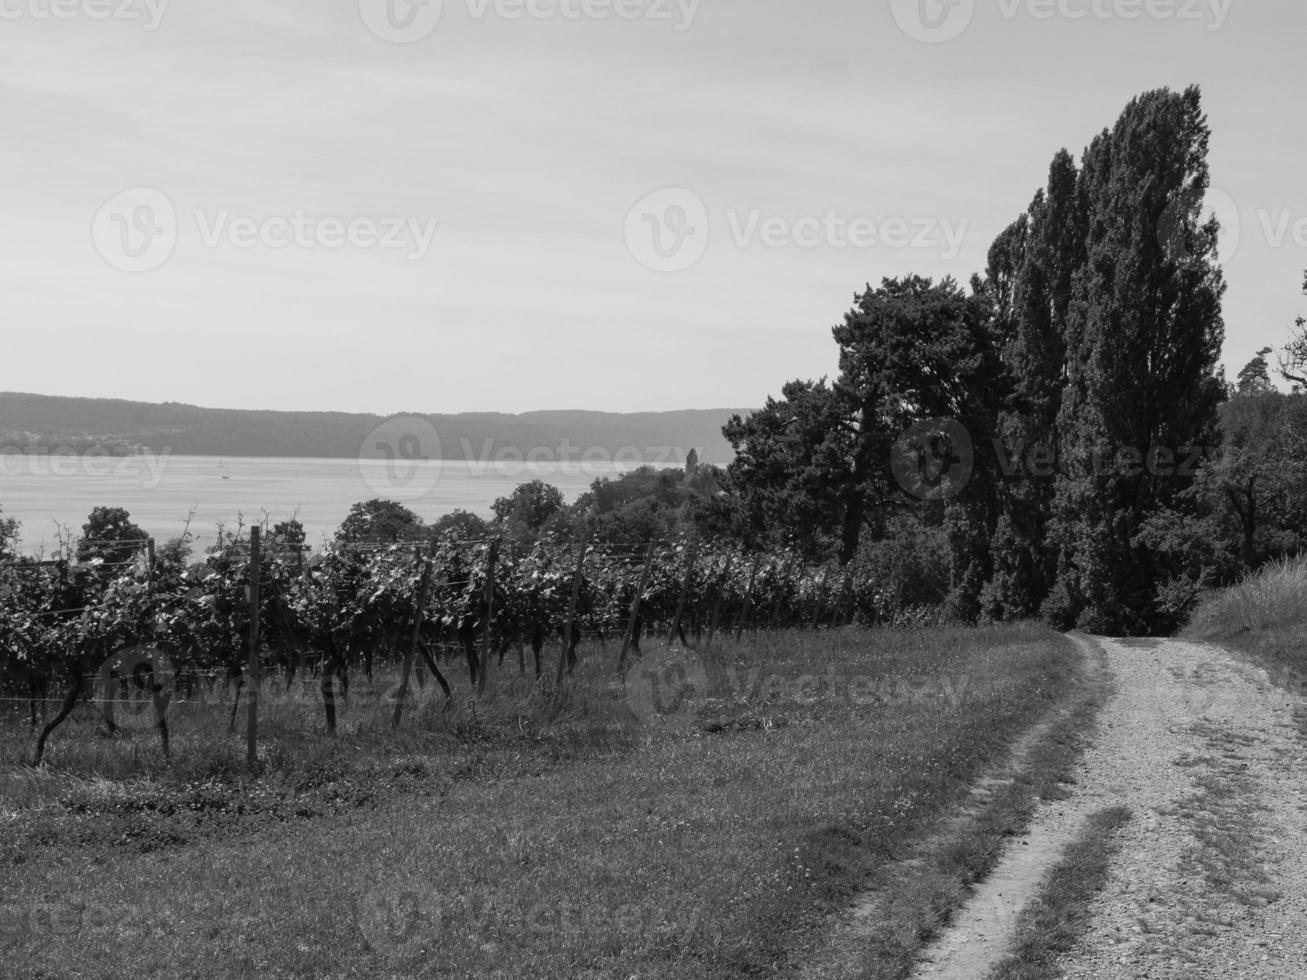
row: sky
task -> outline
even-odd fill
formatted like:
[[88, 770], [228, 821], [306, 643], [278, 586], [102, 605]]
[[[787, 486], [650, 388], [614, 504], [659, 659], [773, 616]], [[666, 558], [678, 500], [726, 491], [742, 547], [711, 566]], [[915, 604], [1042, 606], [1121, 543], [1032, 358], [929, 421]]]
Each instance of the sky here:
[[1301, 40], [1307, 33], [1307, 5], [1295, 0], [425, 0], [0, 0], [0, 324], [0, 390], [249, 408], [431, 413], [579, 408], [622, 412], [759, 405], [789, 380], [837, 373], [831, 330], [867, 284], [910, 272], [965, 281], [983, 266], [991, 240], [1027, 206], [1060, 147], [1078, 154], [1138, 92], [1200, 83], [1212, 127], [1212, 207], [1239, 235], [1226, 237], [1226, 367], [1231, 376], [1262, 347], [1282, 344], [1307, 303], [1301, 292], [1307, 252]]

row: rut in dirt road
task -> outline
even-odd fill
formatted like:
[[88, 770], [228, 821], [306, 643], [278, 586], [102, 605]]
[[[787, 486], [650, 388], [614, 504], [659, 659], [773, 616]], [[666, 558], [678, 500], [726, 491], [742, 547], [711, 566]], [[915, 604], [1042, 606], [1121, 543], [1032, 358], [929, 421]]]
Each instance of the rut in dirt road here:
[[1307, 976], [1307, 750], [1296, 719], [1301, 701], [1272, 684], [1266, 672], [1243, 663], [1219, 648], [1173, 640], [1116, 641], [1092, 640], [1104, 650], [1117, 691], [1100, 716], [1099, 731], [1078, 768], [1072, 798], [1042, 806], [1024, 839], [1013, 843], [992, 876], [983, 883], [918, 969], [917, 977], [982, 979], [1006, 951], [1021, 911], [1091, 813], [1113, 806], [1129, 806], [1135, 817], [1120, 833], [1122, 843], [1105, 888], [1092, 903], [1090, 928], [1060, 966], [1067, 980], [1114, 978], [1290, 978]]

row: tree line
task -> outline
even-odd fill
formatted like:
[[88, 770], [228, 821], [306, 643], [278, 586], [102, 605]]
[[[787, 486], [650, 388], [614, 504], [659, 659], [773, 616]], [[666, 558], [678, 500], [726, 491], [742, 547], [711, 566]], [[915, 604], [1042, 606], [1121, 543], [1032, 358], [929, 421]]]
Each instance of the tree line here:
[[[986, 268], [964, 288], [954, 280], [906, 276], [867, 286], [832, 333], [840, 359], [835, 379], [790, 381], [760, 412], [733, 418], [724, 431], [737, 453], [728, 475], [745, 523], [754, 537], [790, 541], [813, 558], [836, 556], [843, 565], [897, 563], [906, 594], [938, 599], [952, 616], [967, 621], [1041, 616], [1057, 627], [1145, 635], [1177, 628], [1203, 589], [1229, 580], [1246, 567], [1304, 547], [1307, 458], [1304, 395], [1282, 395], [1271, 385], [1266, 349], [1230, 384], [1220, 368], [1225, 280], [1217, 258], [1219, 223], [1204, 216], [1210, 131], [1198, 87], [1179, 92], [1163, 89], [1142, 94], [1075, 159], [1066, 149], [1054, 155], [1046, 185], [991, 245]], [[1300, 331], [1281, 354], [1284, 378], [1307, 385], [1307, 334]]]

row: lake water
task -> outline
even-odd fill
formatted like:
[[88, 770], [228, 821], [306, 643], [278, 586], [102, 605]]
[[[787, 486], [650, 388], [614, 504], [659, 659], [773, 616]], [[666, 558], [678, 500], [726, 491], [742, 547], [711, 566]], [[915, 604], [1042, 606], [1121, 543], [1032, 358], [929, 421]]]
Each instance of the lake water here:
[[355, 502], [377, 498], [400, 501], [429, 522], [460, 508], [488, 518], [492, 503], [526, 481], [540, 479], [557, 486], [571, 503], [596, 479], [631, 471], [636, 466], [619, 463], [486, 463], [455, 461], [411, 462], [361, 461], [354, 459], [293, 459], [139, 456], [124, 458], [92, 458], [0, 455], [0, 511], [22, 522], [22, 550], [29, 553], [53, 550], [62, 526], [77, 534], [95, 506], [119, 506], [160, 543], [182, 534], [192, 509], [190, 529], [200, 549], [215, 541], [218, 523], [233, 528], [242, 514], [247, 524], [263, 521], [265, 514], [274, 521], [297, 517], [306, 527], [309, 543], [318, 546], [331, 536]]

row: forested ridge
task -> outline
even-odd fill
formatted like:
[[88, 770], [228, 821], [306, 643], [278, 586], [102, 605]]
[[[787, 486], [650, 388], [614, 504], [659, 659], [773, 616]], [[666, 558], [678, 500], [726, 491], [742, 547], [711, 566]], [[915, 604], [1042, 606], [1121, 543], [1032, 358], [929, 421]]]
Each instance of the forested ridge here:
[[[73, 398], [0, 392], [0, 450], [14, 452], [106, 452], [125, 455], [141, 451], [179, 455], [318, 458], [357, 458], [370, 434], [388, 420], [383, 416], [333, 412], [295, 412], [212, 409], [174, 403], [156, 404], [107, 399]], [[544, 411], [513, 415], [500, 413], [418, 414], [413, 416], [431, 425], [439, 437], [438, 453], [444, 459], [478, 461], [507, 453], [524, 455], [539, 446], [560, 454], [566, 443], [576, 447], [574, 461], [587, 449], [615, 458], [619, 452], [648, 463], [683, 462], [688, 451], [695, 448], [706, 462], [728, 462], [731, 450], [719, 431], [732, 409], [621, 414], [584, 411]]]

